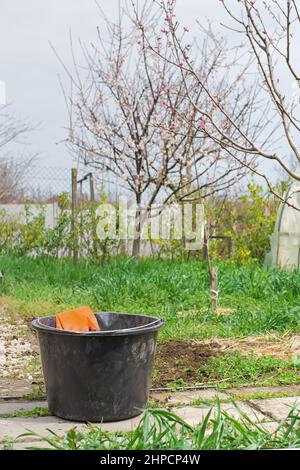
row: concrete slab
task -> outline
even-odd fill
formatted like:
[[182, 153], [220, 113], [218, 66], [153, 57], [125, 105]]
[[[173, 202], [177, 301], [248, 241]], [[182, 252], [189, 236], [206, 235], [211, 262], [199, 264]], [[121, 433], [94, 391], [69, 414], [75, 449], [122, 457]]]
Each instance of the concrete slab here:
[[[49, 436], [48, 428], [60, 435], [75, 427], [79, 430], [86, 430], [85, 424], [66, 420], [53, 416], [35, 417], [0, 418], [0, 443], [5, 442], [7, 437], [11, 439], [15, 439], [22, 434], [28, 432], [34, 432], [38, 436], [27, 436], [18, 441], [15, 447], [20, 449], [36, 445], [41, 446], [40, 436]], [[259, 400], [254, 400], [248, 403], [237, 401], [236, 406], [232, 403], [221, 403], [221, 409], [236, 419], [240, 419], [242, 412], [254, 422], [259, 423], [269, 431], [274, 432], [278, 426], [278, 421], [286, 418], [292, 406], [296, 403], [300, 410], [300, 397], [290, 397], [286, 398], [279, 398]], [[204, 405], [195, 407], [196, 406], [171, 407], [171, 411], [173, 412], [193, 426], [197, 425], [202, 421], [212, 407]], [[139, 423], [141, 415], [131, 419], [112, 423], [95, 423], [95, 426], [100, 426], [104, 430], [112, 432], [123, 431], [130, 431], [135, 429]], [[29, 410], [37, 406], [45, 407], [48, 404], [44, 401], [34, 402], [16, 402], [0, 403], [0, 411], [7, 413], [22, 409]], [[193, 400], [199, 398], [199, 393], [195, 399], [194, 391], [191, 395], [184, 393], [182, 399]], [[210, 394], [206, 394], [206, 397], [216, 396], [210, 390]], [[216, 408], [214, 405], [212, 415], [214, 416], [216, 412]]]
[[[265, 416], [261, 413], [253, 409], [249, 406], [241, 402], [237, 403], [238, 408], [231, 403], [222, 403], [221, 406], [222, 411], [226, 411], [229, 415], [236, 419], [241, 419], [241, 413], [245, 413], [253, 422], [260, 422], [266, 420]], [[172, 412], [179, 416], [193, 426], [197, 426], [205, 417], [209, 411], [211, 407], [202, 406], [204, 407], [198, 407], [186, 406], [188, 407], [177, 408], [173, 408]], [[217, 414], [216, 407], [214, 407], [212, 413], [212, 417]]]
[[201, 422], [202, 422], [205, 417], [211, 408], [207, 407], [202, 407], [194, 408], [196, 407], [186, 406], [188, 407], [177, 408], [173, 408], [171, 411], [192, 426], [196, 426]]
[[47, 408], [48, 406], [47, 401], [20, 401], [22, 400], [16, 401], [6, 401], [0, 400], [0, 415], [7, 414], [9, 414], [20, 411], [29, 411], [34, 409], [35, 408]]
[[163, 404], [166, 403], [169, 398], [171, 394], [170, 392], [150, 392], [149, 401], [154, 400], [159, 402]]
[[260, 425], [263, 429], [267, 431], [267, 432], [274, 433], [277, 431], [279, 424], [278, 422], [274, 421], [268, 421], [266, 422], [260, 423]]
[[292, 408], [295, 404], [297, 408], [300, 412], [300, 399], [299, 395], [294, 397], [274, 398], [270, 399], [256, 400], [251, 400], [250, 404], [251, 402], [262, 412], [276, 420], [281, 420], [286, 418]]
[[285, 394], [288, 396], [295, 396], [300, 395], [300, 385], [292, 385], [288, 386], [274, 386], [266, 387], [268, 386], [252, 387], [248, 387], [236, 388], [226, 389], [226, 393], [234, 398], [235, 397], [243, 397], [251, 394], [262, 393], [272, 393]]
[[[79, 430], [83, 430], [86, 429], [86, 424], [65, 420], [52, 416], [47, 416], [34, 418], [28, 417], [6, 418], [0, 419], [0, 443], [8, 437], [15, 439], [22, 434], [28, 432], [33, 432], [41, 436], [46, 436], [50, 434], [47, 428], [60, 435], [75, 427]], [[100, 426], [104, 430], [112, 432], [121, 431], [130, 431], [136, 428], [140, 420], [140, 416], [127, 420], [109, 423], [93, 423], [97, 426]]]
[[50, 444], [49, 444], [46, 442], [40, 440], [36, 440], [32, 441], [33, 440], [25, 441], [18, 441], [17, 442], [13, 444], [13, 450], [29, 450], [32, 448], [44, 449], [48, 449], [51, 448]]
[[185, 404], [189, 404], [197, 400], [218, 400], [216, 399], [225, 400], [229, 397], [224, 393], [218, 391], [214, 389], [208, 389], [206, 390], [189, 391], [183, 392], [175, 392], [169, 395], [166, 401], [167, 404], [173, 404], [178, 403]]
[[260, 412], [248, 405], [243, 402], [236, 402], [235, 404], [231, 403], [225, 403], [221, 404], [221, 409], [226, 412], [232, 417], [235, 419], [241, 419], [242, 415], [245, 414], [247, 418], [254, 422], [260, 422], [266, 420], [266, 418], [263, 413]]
[[11, 398], [9, 397], [17, 398], [22, 397], [29, 394], [34, 390], [34, 386], [29, 381], [21, 379], [11, 378], [0, 378], [0, 398]]

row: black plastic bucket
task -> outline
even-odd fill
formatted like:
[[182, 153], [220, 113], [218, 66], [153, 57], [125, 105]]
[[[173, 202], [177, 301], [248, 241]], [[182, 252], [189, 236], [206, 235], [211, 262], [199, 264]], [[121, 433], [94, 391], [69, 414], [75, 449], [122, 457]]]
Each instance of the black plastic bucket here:
[[164, 322], [158, 318], [141, 315], [112, 313], [95, 313], [101, 332], [89, 332], [85, 333], [55, 329], [55, 317], [42, 317], [33, 321], [32, 326], [37, 331], [40, 345], [42, 363], [49, 408], [54, 415], [71, 420], [97, 422], [122, 420], [138, 415], [147, 402], [150, 385], [152, 368], [155, 353], [158, 330], [163, 326]]

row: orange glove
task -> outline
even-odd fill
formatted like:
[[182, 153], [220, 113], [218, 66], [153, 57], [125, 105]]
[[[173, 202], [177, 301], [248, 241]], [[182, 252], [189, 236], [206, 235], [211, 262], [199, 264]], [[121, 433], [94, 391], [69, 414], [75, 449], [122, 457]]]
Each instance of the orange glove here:
[[100, 328], [93, 312], [90, 307], [81, 307], [76, 309], [62, 312], [56, 315], [56, 328], [61, 329], [68, 330], [85, 332], [90, 331], [100, 331]]

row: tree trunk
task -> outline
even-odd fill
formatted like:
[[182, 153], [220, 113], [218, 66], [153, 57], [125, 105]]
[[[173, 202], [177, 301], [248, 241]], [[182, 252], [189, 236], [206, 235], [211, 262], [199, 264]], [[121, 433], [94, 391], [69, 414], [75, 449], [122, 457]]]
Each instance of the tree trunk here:
[[141, 239], [141, 237], [139, 233], [133, 241], [132, 254], [132, 255], [134, 258], [138, 258], [140, 257]]
[[135, 224], [135, 230], [133, 243], [132, 252], [132, 256], [136, 258], [140, 258], [141, 240], [141, 200], [140, 195], [137, 195], [136, 199], [136, 203]]

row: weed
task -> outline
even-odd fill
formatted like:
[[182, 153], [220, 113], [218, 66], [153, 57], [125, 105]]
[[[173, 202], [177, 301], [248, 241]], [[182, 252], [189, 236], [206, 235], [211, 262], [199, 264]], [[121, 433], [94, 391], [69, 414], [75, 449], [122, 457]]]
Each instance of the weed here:
[[[221, 409], [219, 402], [215, 408], [211, 408], [198, 426], [192, 426], [182, 419], [174, 414], [164, 410], [155, 409], [145, 411], [138, 426], [135, 431], [127, 433], [111, 433], [104, 431], [99, 427], [88, 425], [86, 431], [80, 431], [74, 428], [61, 437], [50, 430], [50, 437], [41, 437], [34, 433], [22, 434], [19, 438], [30, 437], [37, 437], [53, 449], [60, 450], [149, 450], [178, 450], [183, 449], [194, 450], [227, 450], [246, 449], [250, 450], [267, 449], [300, 448], [300, 424], [299, 413], [292, 409], [284, 423], [278, 424], [278, 428], [274, 432], [270, 432], [263, 423], [255, 423], [244, 413], [240, 411], [239, 419], [234, 418]], [[31, 446], [32, 451], [40, 448]]]

